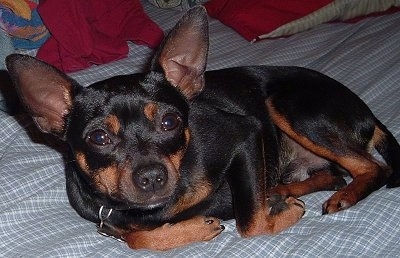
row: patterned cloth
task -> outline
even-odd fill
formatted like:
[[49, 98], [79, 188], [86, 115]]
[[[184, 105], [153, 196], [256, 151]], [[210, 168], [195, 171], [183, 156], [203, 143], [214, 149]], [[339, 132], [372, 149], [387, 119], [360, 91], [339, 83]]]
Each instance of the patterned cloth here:
[[27, 49], [33, 49], [38, 48], [46, 41], [49, 36], [49, 32], [44, 25], [36, 9], [37, 5], [36, 3], [29, 1], [26, 5], [22, 5], [24, 2], [23, 0], [14, 2], [16, 3], [20, 2], [21, 5], [17, 5], [10, 9], [9, 5], [2, 4], [2, 1], [0, 0], [0, 28], [10, 35], [11, 37], [14, 48]]

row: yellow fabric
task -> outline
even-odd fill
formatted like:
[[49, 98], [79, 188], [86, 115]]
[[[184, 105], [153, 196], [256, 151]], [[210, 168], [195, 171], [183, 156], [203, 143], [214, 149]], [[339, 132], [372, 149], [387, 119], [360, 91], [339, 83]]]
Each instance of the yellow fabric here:
[[25, 19], [30, 20], [31, 18], [31, 10], [28, 4], [25, 0], [0, 0], [0, 6], [3, 6], [9, 9], [17, 15]]

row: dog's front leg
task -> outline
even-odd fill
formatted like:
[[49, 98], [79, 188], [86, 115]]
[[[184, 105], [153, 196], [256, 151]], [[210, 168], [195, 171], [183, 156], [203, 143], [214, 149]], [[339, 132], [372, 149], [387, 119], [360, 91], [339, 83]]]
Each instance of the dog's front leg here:
[[124, 239], [130, 248], [135, 249], [167, 250], [183, 246], [195, 242], [208, 241], [216, 237], [223, 231], [224, 227], [221, 225], [219, 220], [212, 217], [198, 216], [193, 218], [173, 224], [168, 223], [152, 230], [133, 231], [124, 235]]
[[[268, 190], [271, 185], [271, 173], [277, 173], [278, 163], [278, 158], [273, 139], [261, 139], [255, 135], [253, 140], [248, 141], [248, 146], [241, 146], [232, 163], [227, 178], [232, 190], [235, 216], [238, 231], [243, 237], [247, 237], [265, 234], [273, 234], [281, 231], [296, 223], [304, 215], [304, 203], [296, 198], [276, 195], [268, 196]], [[267, 141], [271, 140], [272, 146], [267, 146]], [[257, 149], [254, 149], [254, 143], [258, 143]]]

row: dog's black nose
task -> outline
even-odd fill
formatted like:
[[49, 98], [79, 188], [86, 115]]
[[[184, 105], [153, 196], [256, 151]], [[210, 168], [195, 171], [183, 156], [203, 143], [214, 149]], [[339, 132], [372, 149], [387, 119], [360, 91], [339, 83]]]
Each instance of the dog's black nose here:
[[165, 167], [161, 165], [150, 165], [152, 166], [147, 166], [140, 169], [135, 173], [134, 172], [133, 179], [135, 184], [141, 189], [145, 191], [157, 191], [163, 188], [167, 182], [168, 178], [168, 173]]

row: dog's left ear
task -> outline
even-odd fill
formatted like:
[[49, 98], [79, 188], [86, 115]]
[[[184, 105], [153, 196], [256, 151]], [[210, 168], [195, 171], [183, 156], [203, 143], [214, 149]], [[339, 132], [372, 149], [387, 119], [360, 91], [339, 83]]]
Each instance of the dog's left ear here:
[[160, 65], [164, 72], [166, 78], [171, 84], [179, 89], [189, 100], [201, 92], [204, 87], [204, 73], [206, 68], [208, 49], [209, 45], [208, 38], [208, 20], [206, 11], [204, 7], [199, 6], [191, 9], [185, 14], [167, 36], [153, 62], [153, 65]]

